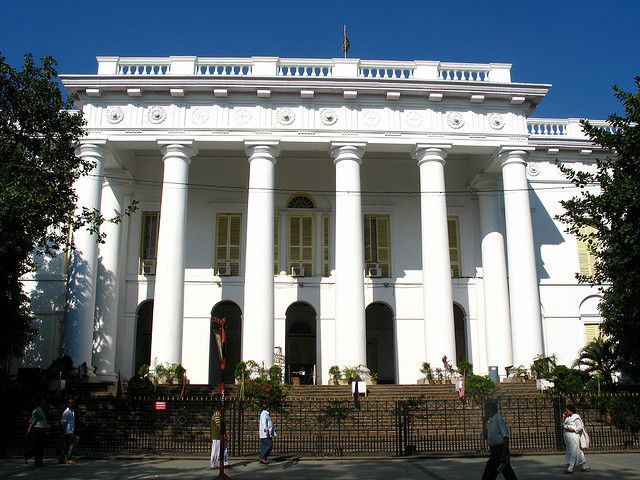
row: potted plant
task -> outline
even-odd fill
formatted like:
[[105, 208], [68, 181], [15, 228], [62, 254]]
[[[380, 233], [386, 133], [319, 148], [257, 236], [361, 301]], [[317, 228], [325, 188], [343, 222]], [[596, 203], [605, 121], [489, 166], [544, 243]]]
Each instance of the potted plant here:
[[186, 376], [186, 369], [180, 364], [172, 364], [175, 365], [175, 378], [179, 381], [177, 382], [181, 384], [187, 381]]
[[434, 383], [439, 384], [443, 383], [444, 377], [444, 371], [440, 368], [436, 368], [434, 371]]
[[378, 383], [378, 375], [376, 372], [372, 371], [371, 370], [369, 377], [370, 375], [371, 384], [375, 384], [374, 385]]
[[446, 355], [445, 354], [442, 358], [443, 367], [443, 371], [445, 383], [451, 383], [453, 375], [454, 375], [454, 371], [452, 363], [450, 362], [449, 361]]
[[424, 363], [423, 361], [421, 368], [420, 367], [420, 372], [423, 376], [424, 377], [420, 379], [419, 378], [417, 383], [420, 384], [427, 384], [432, 383], [434, 379], [432, 367], [431, 367], [430, 363], [425, 361]]
[[470, 362], [466, 361], [461, 361], [458, 365], [458, 371], [460, 375], [464, 377], [465, 376], [473, 373], [473, 366]]
[[344, 367], [342, 370], [342, 374], [344, 378], [345, 381], [350, 384], [351, 383], [359, 378], [359, 372], [357, 368], [353, 367]]
[[340, 381], [342, 378], [342, 374], [340, 368], [336, 365], [334, 365], [329, 368], [329, 374], [331, 381], [334, 385], [339, 385]]
[[555, 354], [550, 356], [545, 356], [544, 354], [540, 354], [535, 357], [533, 362], [530, 367], [531, 374], [536, 380], [536, 385], [539, 390], [546, 390], [554, 386], [553, 381], [550, 381], [551, 373], [556, 366], [557, 359]]
[[520, 365], [520, 366], [510, 368], [507, 377], [502, 381], [509, 383], [521, 383], [525, 382], [528, 378], [528, 373], [524, 366]]

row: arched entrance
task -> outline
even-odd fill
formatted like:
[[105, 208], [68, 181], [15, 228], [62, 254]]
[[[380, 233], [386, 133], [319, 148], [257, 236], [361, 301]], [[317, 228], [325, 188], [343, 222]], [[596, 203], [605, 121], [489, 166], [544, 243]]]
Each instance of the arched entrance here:
[[[225, 382], [230, 384], [234, 382], [234, 374], [236, 366], [241, 359], [242, 311], [238, 305], [231, 301], [221, 301], [214, 306], [211, 312], [211, 317], [224, 317], [227, 319], [226, 334], [226, 363]], [[213, 324], [210, 324], [210, 331], [209, 384], [216, 385], [220, 383], [220, 363], [218, 349], [213, 330]]]
[[143, 365], [151, 365], [151, 348], [153, 321], [153, 298], [142, 302], [138, 307], [136, 314], [135, 350], [134, 374], [138, 372], [139, 368]]
[[314, 371], [316, 364], [316, 311], [310, 304], [303, 302], [295, 302], [289, 306], [286, 312], [285, 370], [285, 378], [290, 383], [315, 384]]
[[366, 309], [366, 345], [367, 367], [378, 375], [378, 383], [396, 383], [396, 354], [394, 328], [394, 315], [392, 310], [388, 305], [378, 302], [369, 304]]
[[456, 353], [456, 365], [463, 361], [469, 361], [467, 349], [467, 339], [465, 321], [465, 312], [459, 305], [455, 304], [453, 305]]

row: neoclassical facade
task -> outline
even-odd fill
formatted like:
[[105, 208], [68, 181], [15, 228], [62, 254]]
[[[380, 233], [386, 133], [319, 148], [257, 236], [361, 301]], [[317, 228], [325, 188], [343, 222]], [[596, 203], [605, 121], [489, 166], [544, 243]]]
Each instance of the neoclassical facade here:
[[288, 378], [327, 384], [329, 366], [368, 365], [384, 382], [414, 383], [424, 360], [436, 368], [444, 355], [455, 362], [471, 360], [477, 372], [486, 373], [489, 367], [529, 366], [536, 354], [556, 354], [562, 363], [573, 362], [578, 348], [598, 329], [597, 290], [577, 283], [575, 273], [590, 268], [589, 252], [554, 218], [562, 211], [559, 202], [576, 194], [556, 167], [555, 160], [588, 169], [597, 152], [580, 130], [578, 119], [538, 119], [530, 117], [551, 86], [512, 81], [510, 65], [346, 59], [222, 58], [184, 57], [152, 58], [98, 57], [98, 74], [61, 76], [65, 89], [76, 94], [88, 125], [77, 154], [94, 162], [93, 172], [78, 182], [79, 207], [96, 208], [109, 218], [135, 202], [138, 210], [119, 224], [104, 223], [105, 242], [99, 245], [91, 231], [76, 231], [74, 254], [48, 263], [24, 283], [32, 290], [42, 335], [24, 361], [45, 365], [62, 352], [96, 367], [99, 376], [132, 375], [141, 364], [183, 363], [193, 383], [215, 383], [218, 365], [210, 318], [225, 315], [229, 324], [228, 356], [232, 365], [241, 359], [283, 364]]

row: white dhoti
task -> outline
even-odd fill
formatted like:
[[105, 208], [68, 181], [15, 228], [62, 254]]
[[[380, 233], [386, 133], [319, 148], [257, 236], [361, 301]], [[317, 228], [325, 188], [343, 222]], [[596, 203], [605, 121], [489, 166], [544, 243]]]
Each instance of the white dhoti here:
[[584, 467], [586, 463], [585, 455], [584, 454], [580, 447], [580, 434], [576, 433], [577, 432], [564, 431], [564, 441], [566, 446], [565, 463], [568, 465], [567, 470], [573, 472], [576, 467], [579, 469]]
[[[210, 461], [210, 469], [218, 468], [218, 464], [220, 455], [220, 440], [212, 440], [211, 456]], [[224, 461], [225, 466], [229, 465], [228, 458], [228, 449], [225, 444]]]

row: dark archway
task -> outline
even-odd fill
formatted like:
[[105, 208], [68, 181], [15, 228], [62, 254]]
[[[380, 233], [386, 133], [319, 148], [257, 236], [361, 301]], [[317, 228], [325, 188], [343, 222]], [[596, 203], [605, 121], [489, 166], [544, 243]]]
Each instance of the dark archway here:
[[141, 366], [151, 364], [151, 347], [153, 323], [153, 299], [143, 301], [138, 307], [136, 314], [135, 352], [134, 374], [137, 373]]
[[[225, 383], [232, 384], [234, 381], [234, 374], [236, 366], [241, 359], [242, 312], [240, 307], [235, 303], [231, 301], [221, 301], [214, 306], [211, 312], [211, 317], [224, 317], [227, 319], [226, 336], [226, 361]], [[220, 362], [218, 353], [218, 349], [213, 330], [213, 323], [210, 326], [210, 345], [209, 368], [209, 385], [218, 385], [220, 382]]]
[[286, 380], [290, 383], [315, 384], [314, 374], [316, 365], [316, 311], [310, 304], [303, 302], [295, 302], [289, 306], [286, 312], [285, 370]]
[[369, 304], [366, 309], [366, 343], [367, 367], [378, 375], [378, 383], [396, 383], [396, 353], [394, 327], [394, 315], [392, 310], [388, 305], [378, 302]]
[[465, 322], [466, 315], [463, 309], [459, 305], [455, 304], [453, 305], [454, 317], [455, 341], [456, 347], [456, 365], [463, 361], [469, 361], [467, 346], [467, 338]]

